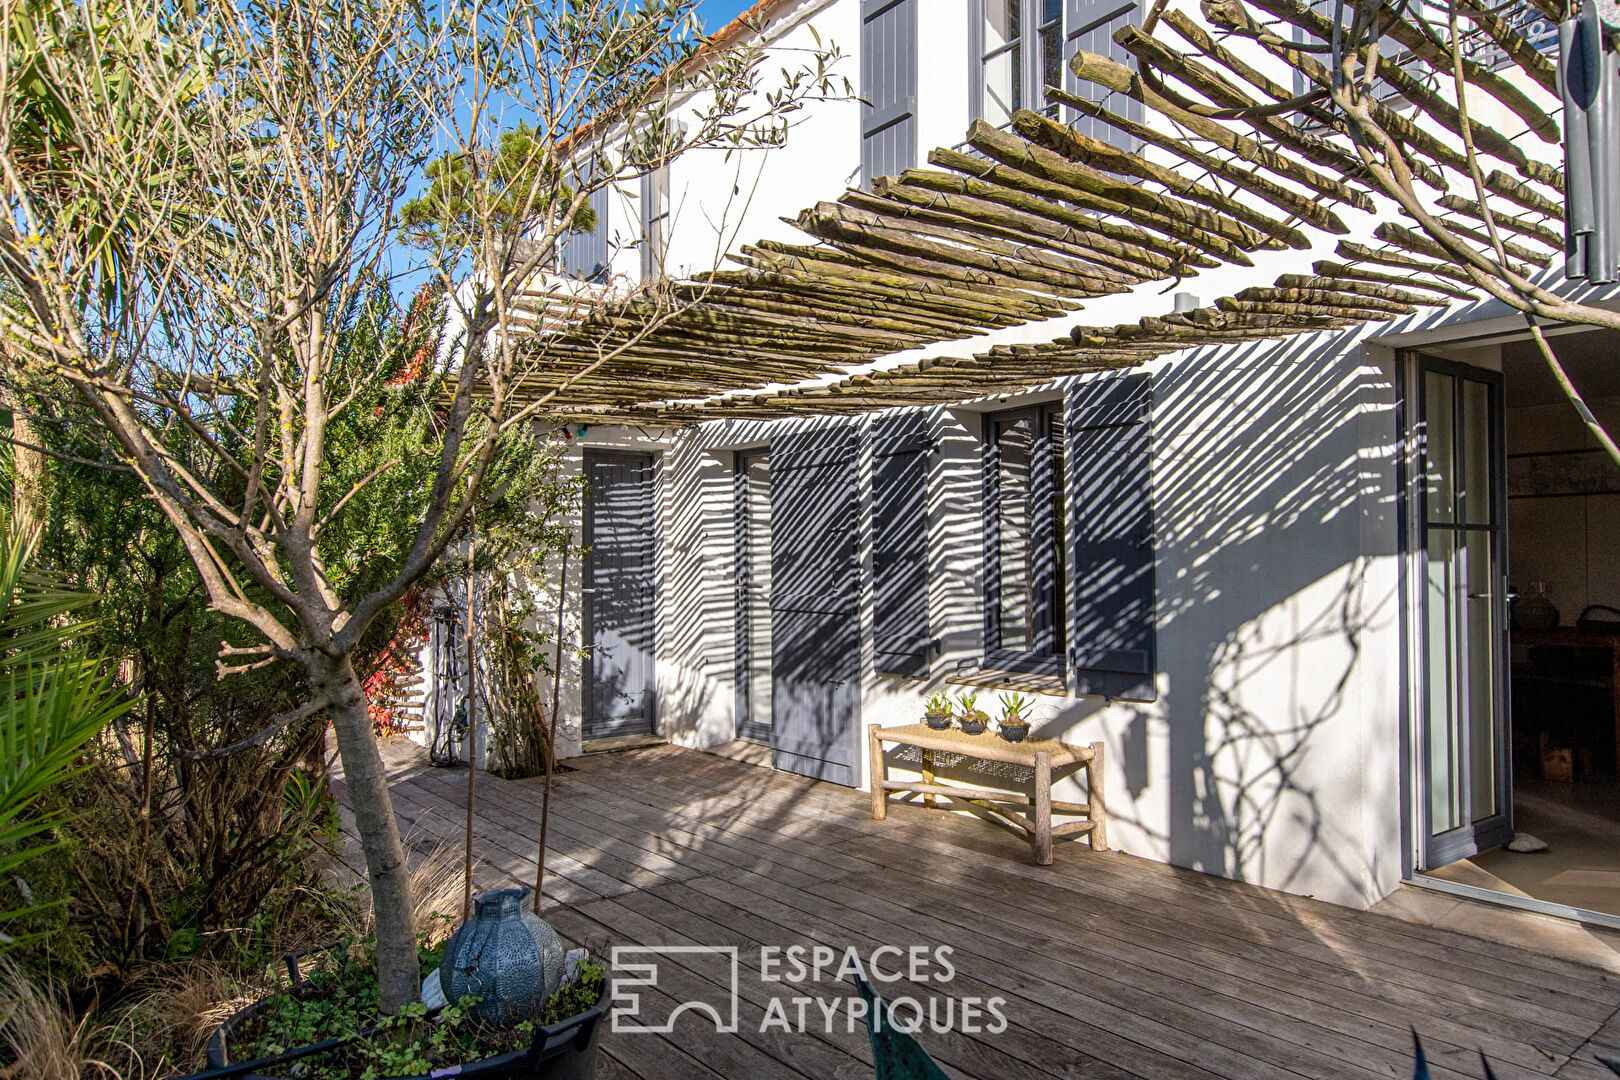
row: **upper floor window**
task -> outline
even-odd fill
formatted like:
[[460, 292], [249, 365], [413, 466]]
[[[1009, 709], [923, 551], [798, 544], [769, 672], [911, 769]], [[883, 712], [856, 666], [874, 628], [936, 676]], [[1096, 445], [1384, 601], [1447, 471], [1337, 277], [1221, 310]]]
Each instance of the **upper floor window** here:
[[[977, 85], [976, 116], [993, 125], [1006, 126], [1017, 109], [1030, 108], [1067, 123], [1077, 123], [1083, 132], [1120, 144], [1120, 139], [1105, 125], [1095, 128], [1092, 121], [1045, 99], [1044, 87], [1059, 86], [1074, 94], [1101, 101], [1108, 92], [1093, 84], [1079, 82], [1067, 67], [1067, 61], [1077, 49], [1086, 49], [1132, 65], [1132, 56], [1111, 39], [1114, 32], [1137, 16], [1137, 0], [974, 0]], [[1139, 119], [1138, 108], [1131, 99], [1120, 97], [1111, 107], [1133, 119]]]
[[643, 237], [641, 270], [643, 280], [652, 280], [662, 276], [669, 238], [671, 202], [669, 164], [664, 164], [643, 176], [640, 201]]
[[1061, 666], [1065, 652], [1066, 570], [1064, 531], [1064, 431], [1060, 404], [1053, 404], [995, 414], [986, 418], [986, 650], [995, 666], [1028, 667]]
[[[1337, 0], [1310, 0], [1312, 12], [1330, 21], [1340, 16], [1347, 32], [1354, 15], [1354, 5], [1346, 5], [1341, 13]], [[1379, 53], [1381, 64], [1388, 63], [1401, 67], [1411, 56], [1410, 50], [1393, 37], [1384, 36], [1379, 39]], [[1304, 94], [1318, 88], [1318, 84], [1297, 69], [1292, 73], [1295, 94]], [[1330, 40], [1320, 41], [1301, 27], [1295, 26], [1292, 31], [1293, 41], [1309, 46], [1330, 45]], [[1314, 58], [1331, 72], [1334, 65], [1333, 57], [1327, 53], [1317, 53]], [[1377, 93], [1386, 97], [1393, 95], [1386, 84], [1377, 84]], [[1307, 121], [1306, 127], [1318, 126]], [[1464, 49], [1468, 47], [1465, 33]], [[1556, 45], [1556, 30], [1552, 38]]]
[[1063, 0], [981, 0], [981, 96], [978, 117], [998, 126], [1008, 123], [1013, 113], [1030, 101], [1036, 106], [1042, 105], [1040, 88], [1046, 85], [1062, 85], [1063, 41]]

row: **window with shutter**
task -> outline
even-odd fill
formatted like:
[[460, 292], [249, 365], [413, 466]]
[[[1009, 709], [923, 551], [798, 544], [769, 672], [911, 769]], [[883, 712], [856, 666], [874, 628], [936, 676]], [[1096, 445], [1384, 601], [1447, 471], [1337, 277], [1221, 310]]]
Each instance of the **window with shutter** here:
[[1156, 699], [1155, 554], [1150, 452], [1151, 376], [1138, 373], [1088, 380], [1070, 388], [1066, 405], [1070, 497], [1071, 631], [1069, 658], [1074, 693], [1137, 700]]
[[925, 678], [929, 671], [929, 626], [927, 592], [927, 479], [929, 442], [927, 410], [918, 408], [878, 416], [873, 426], [873, 563], [875, 668], [882, 673]]
[[[1080, 49], [1106, 56], [1129, 67], [1135, 68], [1134, 57], [1113, 39], [1113, 35], [1120, 27], [1138, 21], [1138, 3], [1131, 0], [1065, 0], [1066, 41], [1061, 85], [1072, 94], [1104, 105], [1113, 111], [1139, 123], [1145, 119], [1142, 104], [1126, 94], [1112, 94], [1100, 85], [1078, 79], [1068, 68], [1066, 60]], [[1131, 151], [1140, 148], [1137, 140], [1123, 134], [1104, 121], [1086, 116], [1071, 108], [1064, 108], [1061, 119], [1079, 132]]]
[[917, 61], [916, 54], [917, 0], [862, 0], [860, 95], [862, 99], [862, 138], [861, 155], [863, 182], [869, 185], [877, 176], [896, 175], [916, 164]]
[[[1379, 42], [1379, 52], [1382, 59], [1403, 63], [1410, 57], [1410, 50], [1393, 37], [1382, 37]], [[1339, 7], [1338, 0], [1311, 0], [1311, 7], [1315, 13], [1332, 22]], [[1318, 88], [1318, 84], [1296, 69], [1293, 73], [1293, 85], [1295, 94], [1303, 94]], [[1311, 34], [1299, 27], [1294, 27], [1291, 35], [1296, 42], [1309, 45], [1323, 44]], [[1354, 9], [1346, 4], [1342, 13], [1342, 24], [1348, 27], [1354, 15]], [[1327, 54], [1319, 54], [1314, 58], [1330, 70], [1334, 67], [1332, 57]], [[1380, 93], [1387, 95], [1392, 93], [1385, 84], [1378, 84]]]
[[1064, 596], [1066, 584], [1064, 544], [1063, 483], [1065, 452], [1060, 407], [1053, 405], [994, 414], [986, 418], [985, 461], [985, 567], [986, 666], [1000, 669], [1060, 672], [1065, 643]]
[[662, 276], [667, 249], [670, 218], [670, 184], [669, 167], [665, 164], [642, 177], [640, 204], [642, 231], [642, 280], [652, 280]]
[[1110, 95], [1101, 87], [1079, 80], [1068, 70], [1067, 61], [1077, 49], [1086, 49], [1134, 66], [1133, 57], [1111, 39], [1115, 30], [1138, 17], [1138, 0], [974, 0], [973, 34], [977, 74], [976, 117], [997, 126], [1005, 126], [1018, 108], [1032, 108], [1077, 127], [1079, 131], [1134, 150], [1134, 143], [1104, 123], [1046, 101], [1044, 87], [1060, 86], [1071, 94], [1102, 102], [1107, 96], [1109, 107], [1135, 120], [1141, 120], [1141, 105], [1125, 95]]
[[856, 469], [857, 422], [842, 420], [780, 435], [772, 440], [770, 466], [771, 629], [772, 685], [770, 690], [773, 761], [775, 768], [848, 785], [857, 783], [860, 698], [860, 636], [858, 610], [858, 493]]

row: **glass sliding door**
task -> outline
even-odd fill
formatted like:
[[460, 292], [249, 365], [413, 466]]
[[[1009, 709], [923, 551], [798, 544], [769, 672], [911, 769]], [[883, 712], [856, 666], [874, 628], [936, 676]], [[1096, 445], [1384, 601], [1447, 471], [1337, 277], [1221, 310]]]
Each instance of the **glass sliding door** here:
[[1509, 840], [1512, 835], [1506, 700], [1506, 616], [1502, 380], [1497, 373], [1422, 357], [1417, 374], [1418, 480], [1414, 503], [1421, 568], [1422, 693], [1415, 756], [1420, 869], [1434, 869]]

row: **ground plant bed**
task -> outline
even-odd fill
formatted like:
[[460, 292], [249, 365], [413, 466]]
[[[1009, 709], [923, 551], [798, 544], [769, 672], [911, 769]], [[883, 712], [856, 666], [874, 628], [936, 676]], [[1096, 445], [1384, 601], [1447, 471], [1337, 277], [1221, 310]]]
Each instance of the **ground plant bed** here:
[[[287, 958], [290, 981], [286, 988], [233, 1014], [216, 1030], [207, 1047], [207, 1071], [191, 1079], [237, 1077], [300, 1080], [403, 1080], [435, 1075], [546, 1080], [593, 1080], [603, 1016], [610, 998], [602, 966], [587, 962], [532, 1019], [500, 1028], [476, 1022], [467, 1011], [476, 1000], [469, 998], [432, 1010], [420, 1004], [409, 1006], [397, 1017], [378, 1019], [374, 955], [369, 950], [336, 943]], [[430, 972], [438, 967], [442, 945], [421, 948], [422, 969]]]

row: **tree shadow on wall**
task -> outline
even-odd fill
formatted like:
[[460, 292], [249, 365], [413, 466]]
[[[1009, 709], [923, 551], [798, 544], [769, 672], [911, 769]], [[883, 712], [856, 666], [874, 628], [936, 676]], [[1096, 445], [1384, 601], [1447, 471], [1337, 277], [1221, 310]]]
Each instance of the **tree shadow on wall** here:
[[[1366, 719], [1358, 688], [1365, 660], [1363, 635], [1396, 619], [1395, 596], [1381, 594], [1374, 563], [1394, 537], [1391, 456], [1364, 451], [1364, 432], [1378, 419], [1393, 437], [1392, 398], [1387, 375], [1330, 334], [1196, 354], [1156, 379], [1155, 495], [1162, 716], [1168, 721], [1168, 854], [1177, 865], [1335, 899], [1367, 902], [1375, 839], [1362, 834], [1368, 763], [1361, 753]], [[1136, 740], [1146, 742], [1145, 725], [1131, 724]]]

